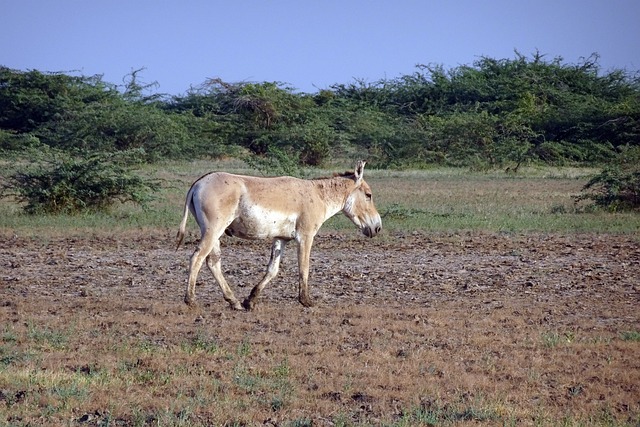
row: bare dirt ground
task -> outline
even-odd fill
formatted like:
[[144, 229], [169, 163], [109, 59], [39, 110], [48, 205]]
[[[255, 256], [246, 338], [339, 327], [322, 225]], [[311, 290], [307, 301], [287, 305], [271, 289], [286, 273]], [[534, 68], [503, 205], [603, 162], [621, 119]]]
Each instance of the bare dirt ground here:
[[[38, 369], [56, 371], [101, 369], [116, 373], [117, 358], [131, 356], [113, 348], [117, 339], [147, 343], [157, 351], [140, 354], [136, 360], [158, 376], [166, 373], [170, 386], [148, 378], [147, 386], [133, 382], [121, 396], [124, 385], [92, 383], [89, 395], [69, 410], [69, 419], [82, 425], [110, 411], [122, 424], [133, 423], [127, 405], [142, 408], [149, 414], [170, 410], [168, 400], [179, 402], [191, 395], [189, 417], [194, 422], [280, 425], [286, 420], [310, 420], [316, 425], [391, 423], [428, 413], [455, 421], [477, 423], [553, 424], [566, 417], [596, 424], [609, 419], [632, 425], [640, 421], [640, 345], [637, 339], [624, 339], [625, 332], [640, 332], [640, 245], [636, 236], [608, 235], [484, 234], [398, 234], [370, 240], [345, 233], [320, 233], [312, 251], [311, 290], [316, 306], [307, 310], [297, 303], [295, 245], [288, 246], [279, 276], [266, 288], [254, 313], [230, 311], [209, 271], [203, 268], [196, 291], [200, 307], [190, 310], [182, 302], [189, 258], [196, 242], [193, 234], [177, 253], [172, 236], [135, 232], [129, 235], [48, 238], [40, 240], [9, 235], [0, 236], [0, 325], [21, 337], [29, 327], [74, 331], [61, 348], [42, 349]], [[269, 254], [269, 243], [223, 239], [223, 269], [239, 299], [244, 298], [263, 273]], [[27, 401], [36, 391], [8, 383], [5, 376], [0, 402], [22, 422], [35, 421], [27, 406], [37, 408], [45, 403]], [[194, 356], [178, 351], [183, 342], [199, 334], [211, 338], [222, 351]], [[255, 378], [274, 378], [275, 369], [287, 378], [286, 385], [249, 385], [239, 380], [239, 359], [243, 357], [242, 372]], [[217, 397], [195, 404], [196, 384], [205, 374], [214, 377], [218, 388], [198, 387]], [[188, 359], [199, 373], [172, 368]]]

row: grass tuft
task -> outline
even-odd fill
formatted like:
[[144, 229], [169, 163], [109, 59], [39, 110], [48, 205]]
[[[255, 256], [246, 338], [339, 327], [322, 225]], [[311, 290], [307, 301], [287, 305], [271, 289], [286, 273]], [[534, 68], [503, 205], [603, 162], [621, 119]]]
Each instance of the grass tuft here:
[[640, 342], [640, 331], [634, 330], [632, 331], [625, 331], [620, 334], [622, 341]]

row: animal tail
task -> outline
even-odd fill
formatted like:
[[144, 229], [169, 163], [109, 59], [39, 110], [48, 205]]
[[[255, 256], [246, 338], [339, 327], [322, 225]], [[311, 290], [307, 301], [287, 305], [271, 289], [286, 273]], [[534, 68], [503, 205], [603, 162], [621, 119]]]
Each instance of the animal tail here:
[[186, 197], [183, 214], [182, 220], [180, 224], [179, 229], [177, 233], [177, 240], [176, 251], [178, 250], [183, 242], [185, 236], [186, 224], [188, 219], [189, 211], [189, 207], [192, 203], [193, 194], [192, 187], [188, 192]]

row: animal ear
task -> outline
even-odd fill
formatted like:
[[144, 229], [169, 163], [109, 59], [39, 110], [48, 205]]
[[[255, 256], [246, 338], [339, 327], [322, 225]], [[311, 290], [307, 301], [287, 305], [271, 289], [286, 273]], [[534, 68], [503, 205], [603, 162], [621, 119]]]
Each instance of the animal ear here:
[[362, 160], [359, 160], [356, 165], [354, 174], [356, 179], [356, 183], [358, 183], [363, 179], [363, 175], [365, 164], [366, 166], [366, 161]]

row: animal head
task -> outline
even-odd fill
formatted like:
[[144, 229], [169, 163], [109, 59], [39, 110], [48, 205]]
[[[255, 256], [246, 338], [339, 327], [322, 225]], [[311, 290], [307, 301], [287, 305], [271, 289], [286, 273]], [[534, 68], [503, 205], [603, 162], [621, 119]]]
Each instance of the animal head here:
[[364, 169], [366, 162], [361, 160], [357, 162], [353, 176], [355, 183], [355, 187], [347, 197], [344, 205], [343, 212], [362, 232], [366, 237], [373, 237], [380, 232], [382, 227], [381, 218], [374, 204], [372, 192], [371, 188], [363, 178]]

